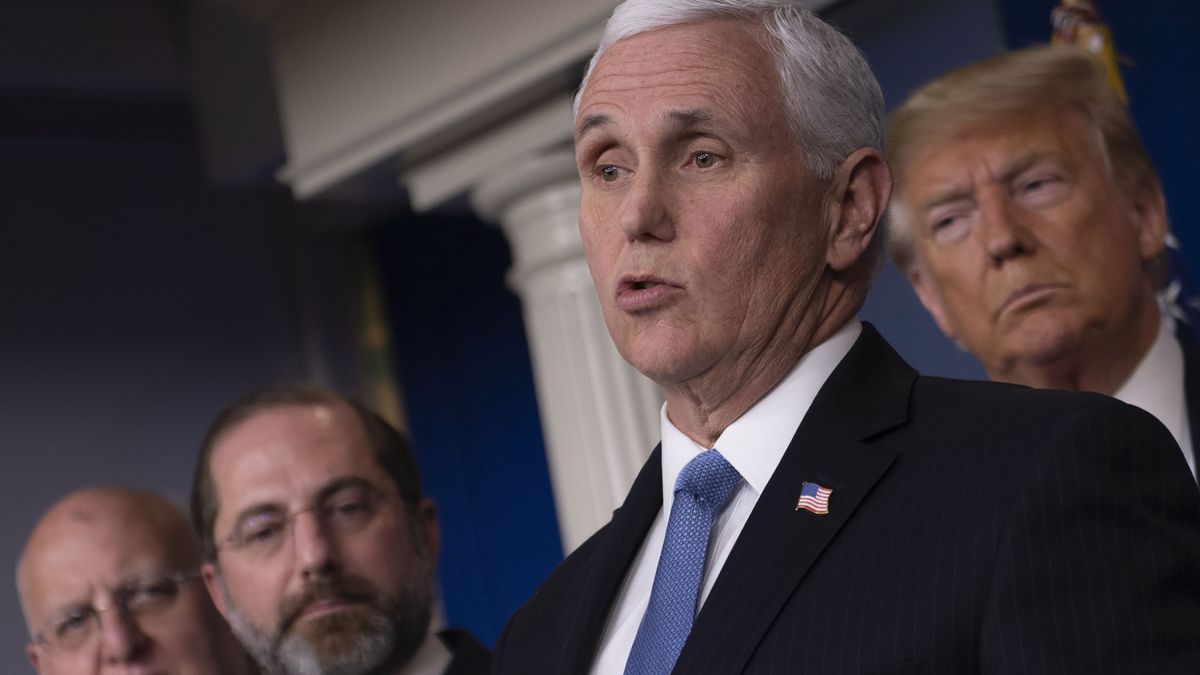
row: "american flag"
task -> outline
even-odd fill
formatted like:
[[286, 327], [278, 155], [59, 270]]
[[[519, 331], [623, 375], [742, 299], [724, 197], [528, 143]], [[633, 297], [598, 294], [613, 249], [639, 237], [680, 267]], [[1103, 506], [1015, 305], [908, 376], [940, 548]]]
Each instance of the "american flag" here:
[[823, 515], [828, 514], [829, 500], [832, 494], [832, 489], [811, 482], [803, 482], [801, 492], [795, 510], [804, 509], [818, 515]]

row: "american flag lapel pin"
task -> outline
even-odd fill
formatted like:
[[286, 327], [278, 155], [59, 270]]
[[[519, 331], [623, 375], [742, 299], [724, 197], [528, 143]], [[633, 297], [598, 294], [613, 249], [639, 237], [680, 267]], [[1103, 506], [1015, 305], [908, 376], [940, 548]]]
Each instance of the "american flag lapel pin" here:
[[796, 512], [803, 509], [818, 515], [825, 515], [829, 513], [829, 501], [833, 490], [815, 483], [805, 481], [802, 485], [801, 492], [795, 508]]

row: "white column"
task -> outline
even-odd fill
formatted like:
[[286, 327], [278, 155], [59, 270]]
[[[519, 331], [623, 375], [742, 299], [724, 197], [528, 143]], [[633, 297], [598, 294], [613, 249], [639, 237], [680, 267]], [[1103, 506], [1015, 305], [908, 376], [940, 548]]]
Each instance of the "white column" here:
[[607, 332], [578, 234], [579, 185], [571, 149], [559, 148], [516, 162], [481, 182], [470, 195], [477, 211], [490, 220], [499, 222], [509, 241], [514, 262], [507, 280], [522, 300], [550, 472], [564, 548], [569, 553], [609, 519], [612, 511], [623, 499], [638, 470], [660, 437], [658, 412], [663, 400], [657, 386], [622, 360]]

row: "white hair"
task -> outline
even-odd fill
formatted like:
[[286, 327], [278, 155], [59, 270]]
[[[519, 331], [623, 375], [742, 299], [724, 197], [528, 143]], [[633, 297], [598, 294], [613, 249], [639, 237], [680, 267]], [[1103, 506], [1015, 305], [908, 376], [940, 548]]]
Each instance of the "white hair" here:
[[883, 96], [878, 83], [864, 57], [846, 36], [792, 0], [627, 0], [615, 9], [586, 71], [573, 107], [577, 118], [580, 98], [598, 61], [610, 45], [634, 35], [656, 29], [713, 18], [732, 17], [758, 22], [763, 32], [763, 46], [774, 56], [792, 132], [803, 151], [805, 165], [818, 176], [829, 179], [843, 160], [860, 147], [883, 149]]

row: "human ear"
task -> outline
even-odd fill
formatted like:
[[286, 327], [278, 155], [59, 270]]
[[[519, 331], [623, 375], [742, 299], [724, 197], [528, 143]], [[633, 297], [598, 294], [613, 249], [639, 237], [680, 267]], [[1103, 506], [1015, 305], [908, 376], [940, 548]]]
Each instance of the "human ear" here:
[[214, 563], [206, 562], [201, 567], [201, 574], [204, 584], [213, 604], [221, 615], [228, 618], [225, 604], [225, 595], [220, 587], [221, 582], [218, 577], [219, 571]]
[[1131, 205], [1135, 225], [1137, 229], [1139, 251], [1142, 262], [1150, 262], [1157, 258], [1165, 245], [1167, 233], [1167, 214], [1164, 195], [1159, 187], [1146, 190], [1142, 196], [1135, 199]]
[[25, 648], [26, 654], [35, 672], [40, 673], [42, 672], [39, 666], [40, 651], [37, 644], [31, 641], [32, 642], [27, 643]]
[[436, 560], [440, 551], [440, 529], [435, 505], [428, 499], [424, 499], [419, 503], [416, 521], [421, 534], [424, 538], [431, 559]]
[[861, 148], [847, 157], [837, 169], [829, 189], [832, 226], [831, 236], [827, 249], [826, 262], [836, 271], [846, 270], [858, 262], [876, 234], [892, 189], [891, 173], [878, 149]]

